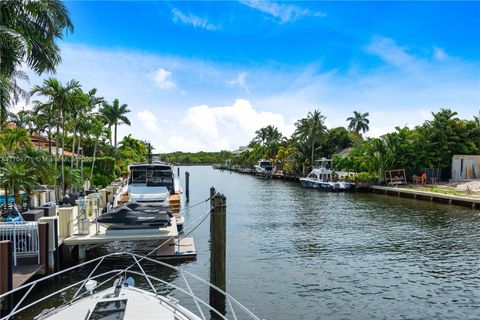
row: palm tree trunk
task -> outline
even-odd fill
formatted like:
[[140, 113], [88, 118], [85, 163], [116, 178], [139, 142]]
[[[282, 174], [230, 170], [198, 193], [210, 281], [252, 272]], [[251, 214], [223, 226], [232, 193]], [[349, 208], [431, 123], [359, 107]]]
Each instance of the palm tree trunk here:
[[79, 135], [79, 139], [78, 141], [77, 152], [76, 163], [75, 165], [78, 169], [79, 162], [78, 164], [79, 160], [79, 158], [81, 151], [80, 153], [81, 147], [82, 134], [80, 131]]
[[117, 158], [117, 125], [115, 122], [114, 129], [114, 135], [115, 151], [115, 158]]
[[85, 190], [85, 186], [84, 175], [83, 165], [84, 157], [84, 152], [82, 148], [81, 155], [81, 179], [83, 186], [82, 188], [84, 193]]
[[55, 181], [54, 185], [55, 191], [55, 198], [57, 203], [59, 203], [59, 195], [57, 185], [58, 164], [58, 158], [59, 138], [60, 134], [59, 125], [57, 121], [56, 130], [56, 135], [55, 139], [56, 143], [55, 150], [55, 157], [54, 161], [55, 165]]
[[99, 137], [97, 136], [95, 141], [93, 155], [91, 171], [91, 178], [93, 182], [93, 175], [95, 160], [97, 147], [98, 139]]
[[17, 206], [21, 205], [21, 201], [20, 197], [19, 190], [20, 189], [16, 188], [14, 190], [14, 197], [16, 205], [19, 205]]
[[65, 194], [65, 181], [64, 162], [64, 151], [65, 133], [65, 126], [64, 113], [62, 110], [62, 143], [61, 162], [61, 169], [62, 183], [62, 187], [63, 197]]
[[76, 128], [74, 128], [74, 131], [72, 141], [72, 146], [71, 150], [72, 154], [71, 159], [71, 169], [73, 169], [73, 167], [75, 156], [75, 148], [76, 132]]
[[48, 129], [48, 136], [49, 150], [49, 154], [51, 157], [52, 153], [52, 144], [51, 131], [51, 127], [49, 124]]

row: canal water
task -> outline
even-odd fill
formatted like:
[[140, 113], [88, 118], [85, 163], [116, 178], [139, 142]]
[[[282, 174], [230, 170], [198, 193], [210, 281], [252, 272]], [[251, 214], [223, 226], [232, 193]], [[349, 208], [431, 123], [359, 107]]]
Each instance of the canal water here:
[[[190, 173], [190, 203], [195, 204], [209, 197], [209, 188], [213, 186], [227, 197], [227, 291], [257, 314], [260, 318], [284, 320], [297, 319], [480, 319], [480, 211], [466, 208], [380, 195], [368, 194], [325, 193], [303, 188], [299, 183], [264, 179], [199, 166], [181, 168], [182, 179], [186, 170]], [[209, 219], [192, 232], [198, 254], [197, 260], [178, 264], [183, 268], [204, 278], [209, 279]], [[89, 257], [117, 250], [149, 251], [130, 244], [115, 243], [95, 249], [89, 253]], [[209, 208], [206, 203], [184, 211], [187, 224], [204, 216]], [[167, 278], [174, 283], [181, 282], [180, 275], [170, 271]], [[154, 273], [162, 272], [152, 266], [147, 272]], [[201, 291], [200, 296], [208, 299], [208, 291]]]

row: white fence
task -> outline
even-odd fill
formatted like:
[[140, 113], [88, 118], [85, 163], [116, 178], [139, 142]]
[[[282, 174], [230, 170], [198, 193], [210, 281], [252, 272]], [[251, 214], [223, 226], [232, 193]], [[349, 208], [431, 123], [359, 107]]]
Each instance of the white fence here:
[[23, 221], [19, 222], [0, 222], [0, 240], [10, 240], [12, 243], [12, 248], [13, 260], [15, 267], [17, 264], [17, 258], [24, 256], [36, 256], [38, 261], [37, 263], [40, 263], [39, 242], [38, 222], [30, 222]]

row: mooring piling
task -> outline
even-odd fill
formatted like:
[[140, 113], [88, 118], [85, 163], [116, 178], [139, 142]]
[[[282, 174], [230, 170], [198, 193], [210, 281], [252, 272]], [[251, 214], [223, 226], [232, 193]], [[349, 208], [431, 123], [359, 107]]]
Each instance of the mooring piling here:
[[[3, 240], [5, 241], [0, 241], [0, 294], [7, 292], [13, 289], [13, 270], [12, 247], [12, 242], [8, 240]], [[13, 295], [9, 295], [7, 298], [0, 302], [0, 316], [3, 317], [9, 314], [13, 304]]]
[[189, 200], [189, 179], [190, 175], [188, 171], [186, 171], [185, 174], [185, 178], [186, 194], [186, 201], [188, 204]]
[[[217, 192], [211, 199], [211, 224], [210, 228], [211, 232], [211, 239], [210, 244], [211, 248], [210, 271], [210, 282], [217, 287], [226, 292], [226, 199], [224, 195]], [[225, 304], [226, 298], [223, 294], [212, 288], [211, 287], [209, 296], [210, 300], [210, 305], [220, 313], [225, 315]], [[219, 319], [218, 315], [211, 313], [213, 319]], [[216, 190], [212, 187], [210, 190], [211, 194]]]

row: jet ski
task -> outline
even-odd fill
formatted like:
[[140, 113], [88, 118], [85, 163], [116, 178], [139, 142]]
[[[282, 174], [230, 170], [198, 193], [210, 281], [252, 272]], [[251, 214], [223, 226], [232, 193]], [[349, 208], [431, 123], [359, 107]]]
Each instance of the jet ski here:
[[170, 226], [170, 221], [173, 216], [169, 206], [148, 205], [144, 205], [136, 203], [128, 203], [128, 204], [117, 207], [97, 218], [97, 222], [105, 226], [109, 229], [156, 229]]

